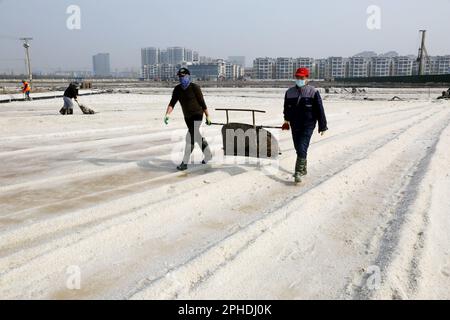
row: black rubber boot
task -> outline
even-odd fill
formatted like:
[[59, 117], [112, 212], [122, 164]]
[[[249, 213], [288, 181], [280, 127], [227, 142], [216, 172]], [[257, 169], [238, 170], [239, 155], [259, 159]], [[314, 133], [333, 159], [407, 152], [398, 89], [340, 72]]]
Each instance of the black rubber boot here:
[[300, 159], [300, 175], [302, 176], [306, 176], [307, 174], [307, 159]]
[[186, 165], [183, 161], [178, 167], [177, 165], [177, 170], [180, 171], [184, 171], [188, 169], [187, 163]]
[[301, 182], [301, 178], [302, 174], [301, 175], [302, 169], [302, 163], [301, 158], [297, 157], [295, 168], [294, 179], [296, 184]]

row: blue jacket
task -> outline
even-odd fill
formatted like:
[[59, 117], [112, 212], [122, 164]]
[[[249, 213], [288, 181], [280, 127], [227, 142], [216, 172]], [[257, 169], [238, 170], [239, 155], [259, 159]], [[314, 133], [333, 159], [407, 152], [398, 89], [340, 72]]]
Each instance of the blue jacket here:
[[284, 111], [284, 119], [290, 122], [293, 128], [303, 126], [315, 126], [317, 121], [319, 125], [319, 133], [328, 130], [327, 126], [327, 122], [321, 96], [318, 90], [312, 86], [307, 85], [304, 87], [300, 88], [296, 86], [289, 89], [285, 94]]

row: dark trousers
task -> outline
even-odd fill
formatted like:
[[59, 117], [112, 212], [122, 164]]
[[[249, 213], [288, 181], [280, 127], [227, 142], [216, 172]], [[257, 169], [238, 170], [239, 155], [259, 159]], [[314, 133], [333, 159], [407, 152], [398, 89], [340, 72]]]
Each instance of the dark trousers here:
[[292, 125], [292, 133], [294, 145], [298, 157], [303, 159], [307, 158], [308, 151], [311, 139], [315, 128], [315, 124], [311, 125], [305, 125]]
[[205, 138], [203, 138], [199, 130], [203, 120], [203, 115], [196, 115], [189, 118], [185, 118], [185, 121], [188, 128], [188, 131], [186, 135], [186, 141], [185, 150], [183, 162], [188, 165], [191, 154], [195, 147], [195, 142], [201, 147], [202, 151], [207, 158], [211, 157], [211, 152], [209, 148], [208, 144]]

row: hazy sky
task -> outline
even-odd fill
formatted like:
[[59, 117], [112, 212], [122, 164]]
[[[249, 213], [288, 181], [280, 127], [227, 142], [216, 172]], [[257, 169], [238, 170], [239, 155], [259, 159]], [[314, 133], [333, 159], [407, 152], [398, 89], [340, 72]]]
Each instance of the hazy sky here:
[[[367, 50], [382, 52], [394, 50], [402, 54], [417, 54], [419, 42], [419, 29], [428, 29], [428, 50], [431, 55], [450, 54], [450, 24], [449, 20], [450, 0], [421, 1], [417, 0], [319, 0], [311, 1], [289, 0], [190, 0], [155, 1], [133, 0], [124, 1], [112, 0], [0, 0], [0, 72], [12, 69], [24, 69], [22, 60], [24, 55], [21, 43], [8, 37], [32, 36], [32, 63], [35, 70], [76, 69], [91, 69], [93, 55], [100, 52], [110, 52], [112, 68], [140, 67], [140, 48], [147, 46], [165, 47], [170, 46], [184, 46], [198, 50], [202, 56], [225, 57], [232, 55], [246, 55], [249, 64], [255, 56], [298, 56], [325, 57], [333, 55], [348, 56]], [[69, 5], [78, 5], [81, 9], [81, 30], [70, 30], [65, 26], [69, 15], [65, 12]], [[369, 30], [366, 23], [369, 16], [366, 11], [371, 4], [381, 8], [381, 30]]]

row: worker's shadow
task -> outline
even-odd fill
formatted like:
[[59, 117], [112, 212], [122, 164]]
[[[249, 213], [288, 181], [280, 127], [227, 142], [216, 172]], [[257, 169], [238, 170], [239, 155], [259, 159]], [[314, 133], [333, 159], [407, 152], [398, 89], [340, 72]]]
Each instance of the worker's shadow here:
[[264, 172], [268, 178], [269, 177], [272, 180], [284, 185], [289, 186], [295, 186], [296, 184], [295, 182], [284, 179], [279, 175], [284, 174], [292, 175], [292, 172], [289, 171], [279, 166], [277, 168], [275, 173], [269, 173], [264, 167], [266, 166], [259, 164], [242, 164], [241, 167], [255, 169]]
[[119, 164], [132, 163], [137, 161], [135, 160], [127, 160], [115, 159], [95, 158], [80, 158], [77, 160], [81, 160], [92, 164], [98, 166], [104, 166], [110, 164]]
[[[264, 168], [265, 166], [259, 163], [222, 164], [220, 167], [206, 166], [199, 163], [197, 164], [190, 164], [189, 167], [194, 170], [189, 174], [196, 175], [219, 171], [227, 173], [230, 176], [235, 176], [249, 171], [249, 169], [262, 171], [271, 179], [287, 186], [292, 186], [296, 184], [280, 177], [280, 173], [285, 174], [292, 174], [289, 171], [281, 167], [277, 167], [276, 172], [271, 174]], [[138, 160], [132, 159], [118, 159], [96, 158], [82, 158], [81, 160], [92, 164], [96, 166], [107, 166], [113, 164], [130, 164], [134, 163], [141, 169], [151, 172], [178, 172], [176, 169], [176, 165], [173, 161], [157, 158], [150, 158]]]
[[133, 159], [119, 159], [97, 158], [80, 158], [78, 159], [87, 162], [96, 166], [107, 166], [113, 164], [130, 164], [135, 163], [138, 167], [147, 171], [158, 172], [171, 171], [174, 167], [173, 162], [166, 160], [151, 158], [143, 159], [139, 160]]
[[[113, 164], [130, 164], [134, 163], [139, 168], [146, 171], [153, 172], [178, 172], [176, 168], [176, 164], [172, 161], [158, 158], [148, 158], [139, 160], [129, 159], [131, 160], [119, 159], [95, 158], [80, 158], [80, 160], [90, 163], [96, 166], [107, 166]], [[238, 166], [225, 166], [221, 168], [214, 168], [210, 166], [206, 166], [198, 163], [188, 165], [190, 169], [194, 169], [192, 173], [197, 174], [198, 169], [202, 169], [200, 173], [210, 172], [217, 171], [224, 171], [231, 175], [235, 175], [243, 173], [247, 171], [246, 169]]]

